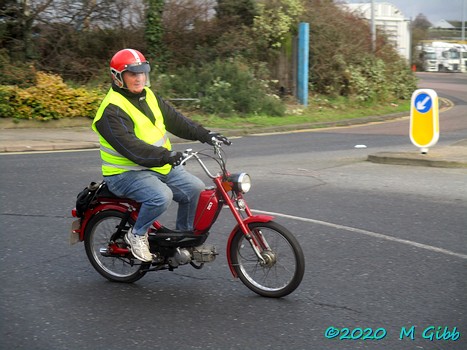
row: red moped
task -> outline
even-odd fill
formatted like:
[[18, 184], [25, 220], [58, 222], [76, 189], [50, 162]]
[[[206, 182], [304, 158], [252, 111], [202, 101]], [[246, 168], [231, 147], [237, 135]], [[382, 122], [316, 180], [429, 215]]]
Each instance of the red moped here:
[[[195, 152], [191, 150], [186, 150], [184, 162], [194, 158], [213, 182], [214, 186], [206, 189], [201, 193], [192, 232], [180, 232], [169, 229], [156, 220], [149, 231], [148, 239], [153, 257], [153, 262], [141, 262], [134, 257], [125, 241], [124, 236], [136, 221], [140, 204], [129, 199], [116, 197], [108, 189], [104, 181], [89, 188], [90, 202], [81, 213], [75, 209], [71, 212], [77, 219], [72, 223], [71, 243], [84, 242], [86, 254], [92, 265], [101, 275], [111, 281], [131, 283], [140, 279], [149, 271], [172, 270], [180, 266], [189, 264], [197, 269], [201, 269], [205, 263], [213, 262], [218, 254], [214, 246], [205, 244], [211, 228], [223, 207], [229, 208], [237, 223], [230, 233], [227, 243], [227, 262], [234, 277], [239, 279], [250, 289], [261, 296], [278, 298], [288, 295], [300, 285], [304, 274], [305, 264], [303, 252], [296, 238], [284, 227], [273, 221], [273, 217], [265, 215], [253, 215], [245, 200], [244, 195], [251, 187], [250, 176], [245, 173], [231, 173], [227, 171], [225, 155], [220, 141], [213, 144], [214, 156], [203, 151]], [[221, 171], [213, 175], [202, 159], [213, 158]]]

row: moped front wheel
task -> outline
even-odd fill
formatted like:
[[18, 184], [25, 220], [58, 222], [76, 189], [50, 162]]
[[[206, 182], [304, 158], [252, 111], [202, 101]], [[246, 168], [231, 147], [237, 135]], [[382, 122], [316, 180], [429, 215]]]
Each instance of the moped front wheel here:
[[[120, 224], [125, 217], [124, 213], [114, 210], [105, 210], [95, 215], [89, 222], [86, 227], [84, 244], [86, 253], [88, 258], [95, 270], [110, 281], [129, 283], [135, 282], [144, 276], [146, 272], [142, 270], [148, 269], [149, 263], [142, 263], [131, 256], [131, 253], [121, 256], [117, 255], [107, 254], [107, 250], [111, 243], [122, 247], [126, 247], [123, 236], [127, 231], [134, 224], [131, 220], [125, 224], [126, 227], [118, 238], [114, 236], [117, 231]], [[112, 238], [115, 241], [111, 242]]]
[[232, 264], [239, 278], [249, 289], [262, 296], [276, 298], [282, 297], [287, 295], [294, 291], [300, 284], [303, 278], [305, 267], [305, 262], [303, 252], [298, 242], [291, 232], [282, 226], [274, 222], [257, 222], [248, 224], [250, 230], [252, 239], [254, 239], [259, 250], [261, 258], [259, 258], [245, 235], [239, 229], [236, 233], [232, 240], [229, 253]]

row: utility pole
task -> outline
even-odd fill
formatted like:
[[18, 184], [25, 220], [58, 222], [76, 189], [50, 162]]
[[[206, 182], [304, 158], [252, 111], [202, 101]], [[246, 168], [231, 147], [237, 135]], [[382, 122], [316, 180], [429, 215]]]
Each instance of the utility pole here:
[[466, 4], [467, 0], [463, 0], [462, 13], [461, 25], [462, 29], [462, 41], [465, 41], [465, 20]]

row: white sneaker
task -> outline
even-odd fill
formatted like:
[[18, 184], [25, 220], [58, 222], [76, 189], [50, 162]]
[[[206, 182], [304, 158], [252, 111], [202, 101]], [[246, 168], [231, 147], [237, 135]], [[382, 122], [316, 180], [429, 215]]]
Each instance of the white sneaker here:
[[146, 235], [142, 236], [133, 234], [131, 229], [125, 236], [125, 241], [130, 247], [132, 254], [138, 259], [144, 262], [152, 262], [152, 256], [149, 250], [149, 243]]

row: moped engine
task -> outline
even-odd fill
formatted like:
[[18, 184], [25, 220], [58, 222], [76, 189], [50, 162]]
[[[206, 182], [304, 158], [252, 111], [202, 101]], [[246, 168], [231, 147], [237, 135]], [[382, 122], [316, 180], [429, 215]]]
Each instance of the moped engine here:
[[168, 262], [171, 267], [176, 267], [187, 264], [193, 261], [197, 263], [205, 263], [214, 261], [217, 254], [215, 246], [211, 245], [202, 245], [197, 247], [191, 248], [176, 248], [174, 256], [168, 258]]
[[168, 258], [168, 262], [171, 267], [176, 267], [180, 265], [184, 265], [189, 263], [190, 262], [192, 257], [190, 252], [188, 249], [184, 248], [176, 248], [176, 250], [174, 256]]

